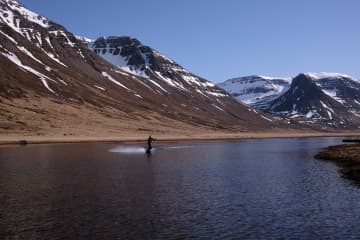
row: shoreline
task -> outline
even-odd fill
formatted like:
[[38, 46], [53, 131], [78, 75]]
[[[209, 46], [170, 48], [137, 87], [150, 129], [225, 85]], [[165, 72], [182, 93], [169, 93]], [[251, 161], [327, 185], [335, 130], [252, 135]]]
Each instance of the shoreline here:
[[330, 146], [320, 152], [313, 157], [320, 160], [321, 160], [334, 162], [340, 169], [340, 171], [344, 177], [353, 181], [356, 183], [360, 184], [360, 143], [353, 143], [351, 144], [345, 144]]
[[[324, 137], [356, 137], [360, 136], [360, 133], [341, 132], [337, 133], [319, 132], [302, 133], [294, 132], [287, 132], [283, 133], [269, 132], [262, 133], [254, 132], [250, 133], [232, 134], [224, 134], [224, 133], [204, 135], [184, 136], [160, 136], [153, 135], [157, 140], [159, 142], [189, 142], [194, 141], [198, 142], [205, 141], [203, 142], [212, 141], [232, 141], [253, 139], [290, 138]], [[77, 143], [138, 143], [146, 141], [148, 136], [118, 136], [120, 137], [112, 136], [108, 137], [96, 136], [69, 136], [65, 137], [51, 136], [20, 136], [0, 136], [0, 146], [13, 145], [19, 145], [21, 141], [26, 141], [26, 145], [39, 144], [54, 144]]]

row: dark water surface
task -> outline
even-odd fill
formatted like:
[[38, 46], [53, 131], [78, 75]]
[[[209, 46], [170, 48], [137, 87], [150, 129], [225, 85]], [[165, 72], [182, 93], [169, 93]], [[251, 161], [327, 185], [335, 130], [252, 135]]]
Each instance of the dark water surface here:
[[143, 149], [133, 145], [101, 144], [66, 144], [0, 148], [0, 239], [227, 239], [360, 239], [360, 189], [341, 177], [336, 166], [332, 163], [313, 159], [313, 155], [321, 148], [340, 143], [341, 138], [303, 138], [293, 139], [250, 140], [231, 142], [164, 144], [149, 157], [143, 153]]

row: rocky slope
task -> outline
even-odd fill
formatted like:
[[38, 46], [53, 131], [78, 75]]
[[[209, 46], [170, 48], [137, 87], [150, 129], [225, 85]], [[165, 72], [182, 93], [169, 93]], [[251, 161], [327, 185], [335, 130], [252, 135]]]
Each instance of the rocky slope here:
[[118, 133], [126, 130], [131, 133], [155, 131], [161, 132], [174, 131], [174, 133], [193, 134], [197, 131], [255, 131], [271, 127], [272, 123], [250, 109], [236, 101], [224, 91], [211, 83], [188, 72], [173, 61], [154, 50], [129, 37], [101, 38], [92, 43], [91, 49], [84, 45], [84, 39], [79, 39], [63, 27], [27, 9], [15, 0], [0, 0], [0, 132], [10, 134], [49, 134], [62, 134], [75, 133], [80, 131], [90, 135], [97, 129], [102, 129], [100, 134]]

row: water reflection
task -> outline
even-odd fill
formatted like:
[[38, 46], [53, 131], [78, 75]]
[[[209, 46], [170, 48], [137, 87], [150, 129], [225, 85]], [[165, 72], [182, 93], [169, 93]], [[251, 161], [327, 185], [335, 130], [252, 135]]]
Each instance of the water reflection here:
[[340, 177], [335, 164], [315, 160], [311, 158], [320, 148], [341, 142], [339, 138], [280, 139], [186, 144], [158, 144], [153, 154], [147, 156], [143, 147], [134, 145], [101, 144], [45, 145], [18, 148], [0, 149], [0, 235], [5, 238], [42, 239], [180, 239], [186, 238], [223, 239], [229, 238], [252, 239], [297, 238], [301, 239], [314, 238], [339, 239], [358, 238], [360, 234], [356, 224], [360, 217], [359, 189]]

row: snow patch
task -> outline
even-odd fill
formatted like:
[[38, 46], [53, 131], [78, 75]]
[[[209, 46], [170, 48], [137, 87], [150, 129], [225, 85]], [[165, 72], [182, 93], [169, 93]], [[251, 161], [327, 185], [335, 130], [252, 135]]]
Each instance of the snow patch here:
[[317, 112], [313, 112], [311, 109], [306, 115], [306, 119], [307, 117], [308, 119], [313, 117], [316, 113]]
[[328, 110], [334, 113], [335, 113], [333, 109], [328, 106], [322, 101], [320, 101], [321, 105]]
[[328, 114], [330, 120], [332, 120], [333, 119], [332, 114], [333, 113], [335, 113], [333, 109], [326, 105], [324, 102], [320, 101], [321, 105], [325, 108]]
[[156, 82], [150, 79], [148, 79], [151, 83], [161, 89], [162, 91], [167, 92], [169, 92], [165, 89], [160, 85]]
[[94, 87], [103, 91], [106, 91], [106, 89], [97, 85], [94, 85]]
[[215, 84], [214, 84], [210, 82], [204, 82], [200, 81], [200, 79], [196, 77], [189, 75], [183, 75], [180, 77], [182, 77], [184, 81], [185, 81], [190, 85], [194, 85], [194, 84], [198, 86], [206, 88], [207, 87], [215, 87]]
[[14, 41], [16, 40], [5, 33], [0, 30], [0, 33], [6, 37], [15, 44], [18, 45], [17, 41]]
[[259, 116], [266, 120], [272, 122], [273, 122], [273, 120], [262, 115]]
[[53, 53], [47, 52], [43, 49], [41, 48], [42, 51], [50, 58], [54, 61], [63, 66], [68, 68], [68, 66], [63, 63], [57, 58], [55, 56]]
[[175, 81], [167, 77], [163, 76], [160, 72], [156, 71], [153, 72], [160, 78], [160, 79], [164, 81], [169, 85], [173, 87], [178, 88], [178, 89], [187, 91], [187, 90], [182, 84]]
[[63, 80], [59, 78], [57, 78], [63, 85], [67, 86], [68, 84]]
[[49, 38], [50, 37], [45, 37], [45, 41], [47, 42], [50, 47], [50, 48], [54, 49], [54, 48]]
[[[116, 66], [120, 69], [131, 74], [142, 77], [147, 78], [148, 78], [147, 74], [145, 73], [145, 69], [136, 68], [136, 67], [128, 65], [128, 60], [124, 57], [119, 54], [117, 55], [113, 55], [110, 51], [110, 50], [115, 51], [115, 48], [111, 48], [107, 46], [106, 48], [96, 48], [96, 53], [109, 62]], [[103, 51], [107, 51], [104, 54]], [[121, 53], [121, 47], [120, 49], [119, 47], [120, 51]]]
[[126, 76], [130, 76], [130, 75], [122, 71], [114, 70], [112, 70], [113, 72], [121, 74]]
[[77, 51], [80, 56], [84, 59], [85, 59], [85, 57], [81, 50], [82, 49], [78, 49], [78, 51]]
[[56, 36], [62, 35], [65, 38], [66, 42], [65, 44], [70, 45], [68, 46], [74, 47], [76, 44], [70, 40], [66, 33], [64, 31], [60, 30], [56, 30], [54, 31], [49, 31], [50, 34], [54, 34]]
[[17, 46], [17, 48], [31, 58], [35, 61], [43, 65], [46, 65], [44, 64], [40, 61], [40, 60], [33, 56], [33, 54], [24, 47]]
[[41, 47], [43, 44], [43, 43], [41, 35], [39, 32], [35, 32], [37, 33], [34, 35]]
[[171, 59], [163, 55], [157, 51], [154, 50], [154, 52], [153, 50], [154, 54], [168, 61], [173, 64], [175, 64], [175, 62]]
[[225, 112], [224, 109], [223, 109], [215, 104], [212, 104], [212, 106], [213, 106], [217, 109], [221, 111]]
[[202, 95], [208, 98], [210, 97], [205, 94], [205, 93], [198, 89], [196, 89], [196, 93], [197, 92]]
[[38, 76], [45, 88], [51, 92], [52, 93], [56, 95], [56, 92], [52, 89], [50, 87], [46, 79], [56, 82], [57, 81], [55, 81], [39, 72], [32, 68], [23, 64], [22, 63], [19, 59], [14, 53], [7, 51], [7, 53], [1, 53], [2, 55], [6, 57], [12, 62], [20, 67], [20, 68], [32, 73], [37, 76]]
[[346, 103], [345, 102], [344, 100], [338, 97], [337, 96], [337, 90], [336, 88], [334, 89], [322, 89], [323, 92], [327, 95], [334, 99], [336, 101], [342, 104]]
[[110, 75], [106, 72], [102, 72], [102, 75], [109, 80], [117, 85], [130, 91], [132, 91], [124, 85], [119, 82], [116, 80]]
[[74, 35], [76, 39], [82, 42], [89, 43], [93, 42], [95, 41], [89, 38], [76, 35]]
[[205, 91], [207, 95], [208, 94], [216, 97], [226, 97], [226, 95], [221, 93], [209, 91]]

